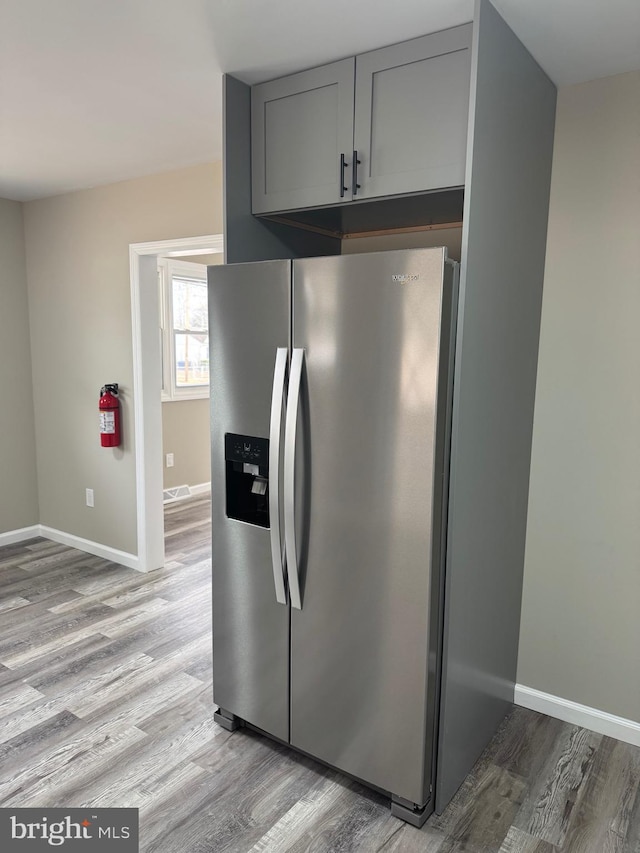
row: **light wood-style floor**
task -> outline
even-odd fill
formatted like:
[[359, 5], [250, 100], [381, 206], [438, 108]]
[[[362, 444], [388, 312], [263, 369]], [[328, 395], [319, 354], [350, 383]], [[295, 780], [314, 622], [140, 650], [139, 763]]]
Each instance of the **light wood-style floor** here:
[[208, 499], [196, 498], [166, 508], [166, 568], [145, 575], [42, 539], [0, 549], [0, 806], [139, 806], [142, 852], [147, 853], [343, 853], [453, 853], [555, 853], [640, 853], [640, 749], [516, 707], [445, 813], [418, 831], [390, 816], [386, 799], [246, 729], [231, 734], [214, 724], [211, 681], [210, 534]]

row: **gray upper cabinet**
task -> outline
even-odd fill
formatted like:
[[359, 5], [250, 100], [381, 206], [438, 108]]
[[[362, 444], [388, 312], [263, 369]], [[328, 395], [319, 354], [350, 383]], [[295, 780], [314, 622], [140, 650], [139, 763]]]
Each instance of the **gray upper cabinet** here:
[[469, 109], [471, 24], [467, 24], [252, 87], [252, 213], [265, 213], [345, 203], [358, 198], [370, 198], [462, 186], [464, 182], [466, 141]]
[[468, 24], [357, 56], [356, 69], [354, 146], [357, 152], [359, 188], [354, 186], [354, 197], [368, 198], [464, 185], [466, 143], [469, 107], [471, 35], [472, 25]]
[[251, 95], [252, 127], [252, 211], [258, 213], [339, 203], [343, 194], [340, 171], [341, 154], [350, 164], [353, 145], [354, 58], [350, 58], [297, 74], [254, 86]]

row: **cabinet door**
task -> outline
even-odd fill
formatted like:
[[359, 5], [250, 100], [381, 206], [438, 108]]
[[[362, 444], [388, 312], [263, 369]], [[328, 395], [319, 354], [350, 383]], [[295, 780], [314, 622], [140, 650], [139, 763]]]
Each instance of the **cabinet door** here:
[[358, 188], [354, 188], [354, 196], [363, 198], [460, 186], [464, 184], [465, 160], [469, 102], [471, 23], [358, 56], [356, 62], [355, 148], [358, 153]]
[[[337, 203], [351, 197], [350, 179], [341, 183], [341, 154], [350, 165], [353, 146], [354, 59], [352, 58], [254, 86], [252, 92], [252, 213], [260, 213]], [[344, 168], [344, 177], [351, 179], [351, 169]]]

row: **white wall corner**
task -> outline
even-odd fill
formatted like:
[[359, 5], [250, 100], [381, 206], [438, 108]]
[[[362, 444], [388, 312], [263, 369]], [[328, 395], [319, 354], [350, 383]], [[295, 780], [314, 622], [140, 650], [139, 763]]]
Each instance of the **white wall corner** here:
[[138, 556], [133, 554], [103, 545], [41, 524], [39, 528], [41, 536], [51, 540], [119, 564], [135, 570], [142, 571]]
[[515, 684], [515, 704], [590, 730], [609, 737], [640, 747], [640, 722], [624, 718], [519, 684]]

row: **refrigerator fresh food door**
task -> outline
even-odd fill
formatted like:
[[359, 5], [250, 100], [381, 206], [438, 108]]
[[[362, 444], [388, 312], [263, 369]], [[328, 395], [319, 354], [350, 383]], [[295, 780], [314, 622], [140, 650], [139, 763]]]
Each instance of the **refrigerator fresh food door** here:
[[[446, 380], [438, 380], [441, 352], [449, 346], [449, 322], [442, 280], [451, 270], [442, 248], [294, 261], [293, 286], [293, 356], [303, 350], [295, 467], [302, 470], [304, 488], [295, 487], [296, 565], [287, 569], [299, 573], [301, 610], [291, 604], [291, 745], [382, 789], [419, 805], [428, 801], [431, 772], [437, 622], [439, 521], [444, 462], [444, 431], [436, 424], [446, 407]], [[447, 328], [441, 333], [443, 310]]]
[[214, 702], [229, 712], [285, 741], [289, 736], [289, 614], [284, 577], [284, 559], [273, 526], [281, 524], [281, 514], [273, 509], [270, 491], [278, 491], [281, 468], [277, 463], [279, 436], [269, 434], [281, 421], [277, 406], [282, 404], [290, 329], [291, 266], [289, 261], [209, 267], [209, 313], [211, 400], [213, 633]]

